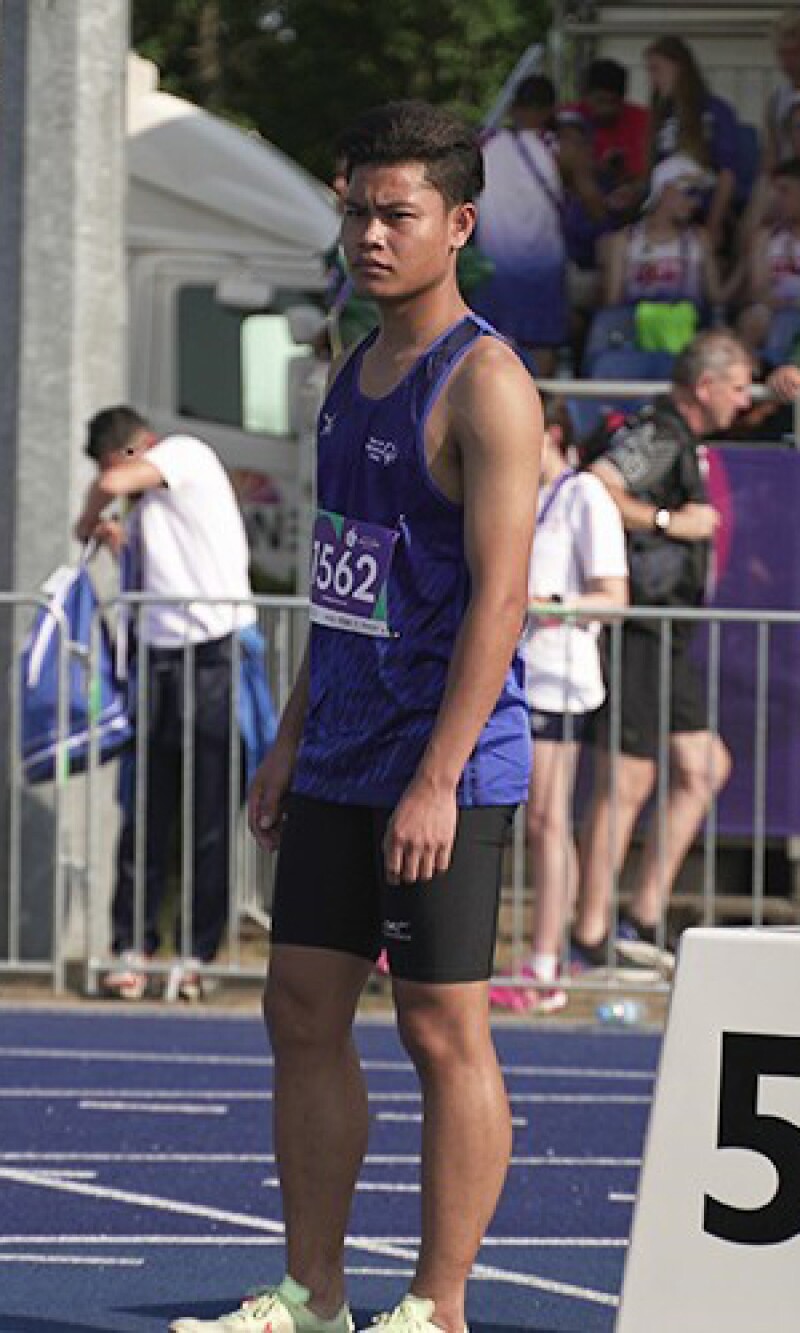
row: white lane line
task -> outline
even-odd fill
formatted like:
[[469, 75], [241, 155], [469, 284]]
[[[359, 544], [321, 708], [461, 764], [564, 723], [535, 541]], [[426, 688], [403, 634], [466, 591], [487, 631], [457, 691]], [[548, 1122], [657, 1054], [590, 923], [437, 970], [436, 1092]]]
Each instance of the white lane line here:
[[147, 1114], [218, 1115], [227, 1115], [228, 1106], [207, 1103], [201, 1106], [178, 1102], [166, 1104], [120, 1100], [101, 1100], [81, 1099], [78, 1104], [78, 1109], [87, 1111], [117, 1112]]
[[[283, 1225], [276, 1221], [193, 1204], [78, 1182], [43, 1178], [32, 1172], [14, 1168], [0, 1168], [0, 1178], [34, 1186], [96, 1199], [111, 1200], [197, 1218], [237, 1225], [249, 1230], [264, 1231], [274, 1235], [283, 1235]], [[605, 1306], [615, 1306], [619, 1303], [616, 1295], [541, 1278], [535, 1275], [511, 1271], [491, 1265], [475, 1264], [473, 1276], [532, 1290], [539, 1290]], [[378, 1242], [365, 1238], [354, 1241], [348, 1238], [348, 1246], [385, 1259], [396, 1259], [416, 1264], [416, 1251], [393, 1243]]]
[[[269, 1069], [273, 1067], [273, 1058], [211, 1052], [204, 1054], [181, 1052], [169, 1053], [148, 1051], [100, 1050], [64, 1048], [0, 1047], [0, 1059], [72, 1061], [105, 1063], [158, 1064], [193, 1066], [208, 1066], [212, 1064], [223, 1067]], [[655, 1075], [653, 1070], [606, 1069], [537, 1065], [501, 1064], [504, 1074], [511, 1077], [622, 1080], [653, 1080]], [[366, 1072], [399, 1073], [414, 1076], [414, 1068], [408, 1060], [380, 1060], [366, 1057], [360, 1063]]]
[[[584, 1094], [510, 1093], [511, 1104], [630, 1105], [649, 1105], [652, 1099], [650, 1095], [620, 1094]], [[272, 1100], [272, 1090], [197, 1090], [191, 1089], [151, 1090], [147, 1089], [146, 1097], [163, 1101], [180, 1098], [197, 1100], [218, 1099], [228, 1102], [261, 1102]], [[30, 1088], [0, 1088], [0, 1100], [32, 1099], [95, 1099], [99, 1089]], [[420, 1103], [420, 1092], [392, 1092], [370, 1091], [370, 1103]], [[105, 1091], [104, 1096], [111, 1100], [124, 1100], [142, 1096], [143, 1089], [115, 1089]]]
[[[420, 1190], [420, 1184], [416, 1182], [399, 1183], [395, 1182], [378, 1182], [359, 1180], [356, 1184], [355, 1188], [357, 1192], [418, 1194]], [[277, 1177], [266, 1177], [261, 1182], [263, 1187], [273, 1189], [280, 1189], [280, 1183]]]
[[156, 1234], [134, 1235], [84, 1234], [0, 1236], [0, 1244], [7, 1246], [14, 1245], [42, 1245], [53, 1246], [62, 1245], [123, 1246], [213, 1246], [246, 1245], [265, 1247], [282, 1246], [284, 1242], [283, 1235], [254, 1236], [216, 1233], [208, 1235], [182, 1235]]
[[138, 1258], [105, 1257], [56, 1255], [44, 1255], [32, 1253], [16, 1253], [10, 1254], [0, 1253], [0, 1265], [18, 1263], [80, 1266], [113, 1267], [142, 1267], [145, 1260]]
[[[101, 1246], [204, 1247], [232, 1246], [275, 1247], [284, 1245], [283, 1236], [258, 1236], [215, 1233], [202, 1236], [158, 1234], [132, 1235], [85, 1234], [0, 1236], [0, 1243], [5, 1246], [18, 1245], [34, 1246], [83, 1245]], [[530, 1249], [611, 1249], [626, 1248], [629, 1242], [624, 1238], [594, 1237], [485, 1237], [481, 1248]], [[419, 1247], [420, 1237], [373, 1236], [369, 1237], [348, 1237], [348, 1243], [354, 1247], [364, 1244], [395, 1244]]]
[[[374, 1118], [377, 1122], [420, 1124], [423, 1118], [421, 1112], [378, 1112]], [[511, 1123], [514, 1128], [525, 1128], [529, 1124], [526, 1117], [512, 1116]]]
[[65, 1179], [80, 1179], [93, 1180], [97, 1178], [97, 1172], [93, 1170], [89, 1170], [52, 1168], [36, 1168], [36, 1174], [44, 1178]]
[[[39, 1162], [93, 1162], [103, 1164], [136, 1164], [266, 1166], [275, 1164], [274, 1154], [193, 1153], [169, 1152], [137, 1152], [125, 1153], [0, 1151], [0, 1163], [35, 1165]], [[510, 1165], [517, 1168], [609, 1168], [638, 1169], [641, 1165], [641, 1157], [579, 1156], [560, 1157], [553, 1154], [541, 1156], [512, 1156]], [[365, 1167], [418, 1167], [420, 1162], [419, 1153], [407, 1154], [369, 1154], [365, 1160]], [[391, 1113], [378, 1113], [380, 1118]]]

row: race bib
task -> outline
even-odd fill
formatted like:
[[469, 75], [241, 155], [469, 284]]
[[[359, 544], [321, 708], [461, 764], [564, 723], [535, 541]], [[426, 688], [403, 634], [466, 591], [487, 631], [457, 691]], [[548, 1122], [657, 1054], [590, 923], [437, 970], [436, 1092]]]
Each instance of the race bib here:
[[387, 584], [398, 534], [398, 530], [346, 517], [326, 510], [318, 510], [314, 524], [310, 586], [310, 619], [314, 623], [375, 637], [393, 637], [387, 618]]

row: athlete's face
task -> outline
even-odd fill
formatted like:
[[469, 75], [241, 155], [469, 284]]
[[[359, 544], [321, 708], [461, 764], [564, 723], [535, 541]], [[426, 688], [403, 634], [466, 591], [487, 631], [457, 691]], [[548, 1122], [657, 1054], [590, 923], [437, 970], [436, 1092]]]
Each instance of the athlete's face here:
[[456, 252], [466, 243], [474, 226], [475, 210], [471, 203], [450, 207], [436, 188], [428, 181], [424, 164], [357, 166], [351, 176], [346, 197], [342, 230], [343, 249], [357, 290], [381, 302], [393, 302], [412, 298], [440, 284], [453, 272]]
[[724, 373], [705, 372], [699, 379], [696, 390], [698, 400], [703, 406], [708, 424], [708, 434], [727, 430], [738, 415], [749, 407], [752, 378], [751, 368], [746, 362], [732, 364]]

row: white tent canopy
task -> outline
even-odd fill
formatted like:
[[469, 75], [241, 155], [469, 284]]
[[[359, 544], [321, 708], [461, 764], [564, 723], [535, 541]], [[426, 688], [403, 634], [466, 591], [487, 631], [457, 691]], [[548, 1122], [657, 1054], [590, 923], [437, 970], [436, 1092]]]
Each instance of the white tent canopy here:
[[285, 155], [255, 134], [247, 133], [177, 97], [158, 91], [156, 66], [133, 55], [129, 58], [127, 132], [128, 174], [127, 240], [130, 251], [212, 252], [292, 271], [292, 282], [301, 281], [307, 271], [309, 281], [318, 286], [322, 256], [335, 242], [340, 221], [330, 192]]

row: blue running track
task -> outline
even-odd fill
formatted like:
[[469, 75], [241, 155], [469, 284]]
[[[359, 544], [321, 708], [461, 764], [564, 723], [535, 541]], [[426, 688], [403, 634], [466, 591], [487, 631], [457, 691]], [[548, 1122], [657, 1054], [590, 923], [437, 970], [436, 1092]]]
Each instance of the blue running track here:
[[[0, 1008], [0, 1333], [162, 1333], [178, 1312], [208, 1318], [236, 1306], [246, 1289], [278, 1280], [282, 1273], [281, 1229], [269, 1110], [272, 1070], [259, 1017], [87, 1009], [76, 1012]], [[469, 1301], [471, 1333], [612, 1333], [660, 1037], [653, 1033], [501, 1025], [495, 1034], [514, 1109], [514, 1157], [504, 1194], [475, 1269]], [[357, 1029], [371, 1093], [372, 1125], [369, 1152], [356, 1198], [347, 1253], [350, 1296], [360, 1328], [406, 1289], [419, 1233], [418, 1152], [420, 1105], [415, 1078], [390, 1023], [370, 1020]]]

